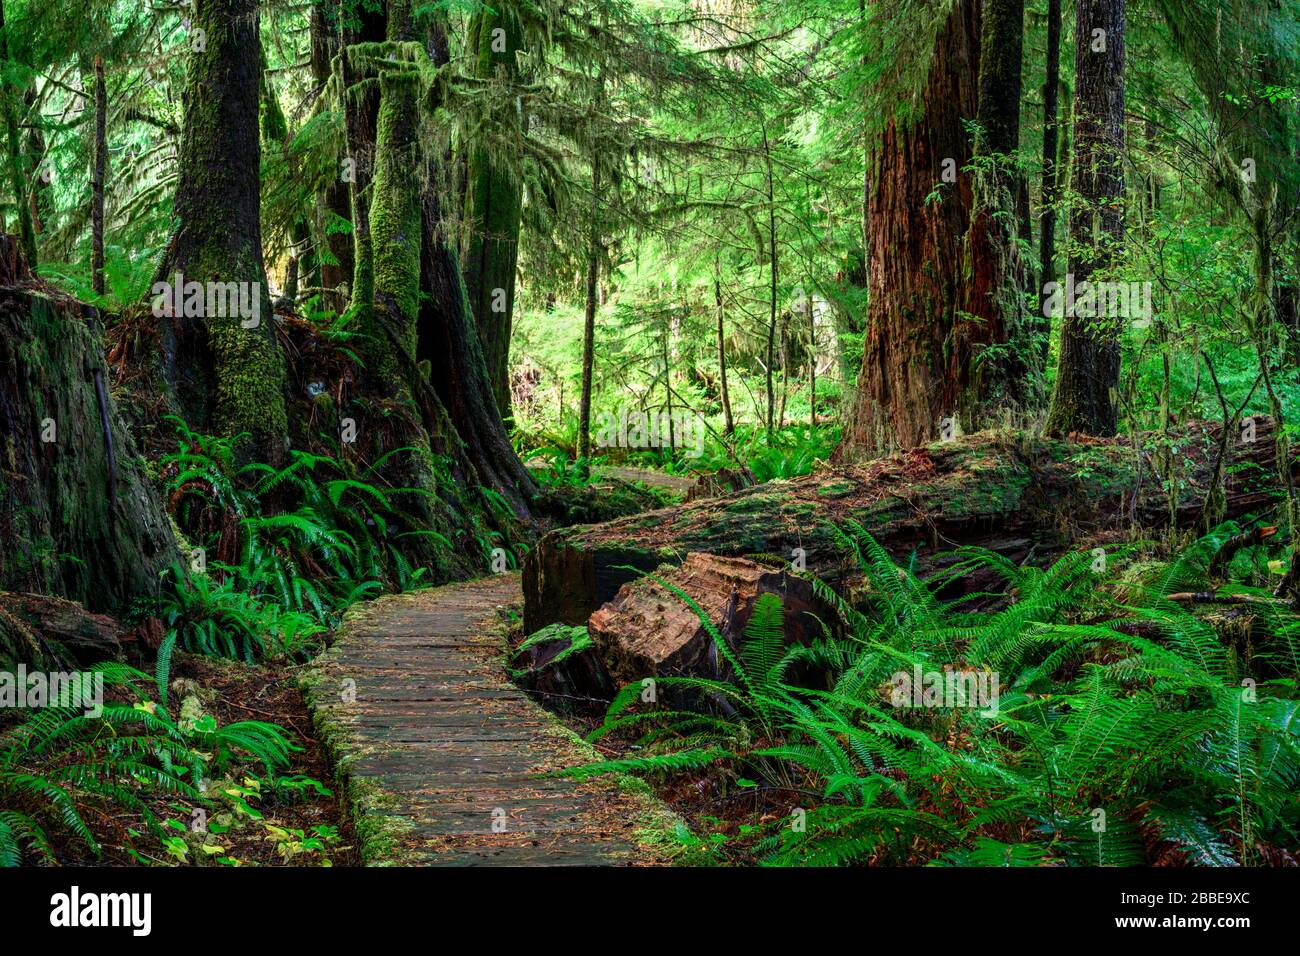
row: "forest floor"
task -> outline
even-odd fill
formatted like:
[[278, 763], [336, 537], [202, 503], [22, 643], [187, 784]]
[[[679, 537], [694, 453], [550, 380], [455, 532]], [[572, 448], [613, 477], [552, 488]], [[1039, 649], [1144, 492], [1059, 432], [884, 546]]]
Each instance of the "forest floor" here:
[[638, 781], [627, 778], [580, 782], [544, 774], [593, 759], [596, 753], [510, 681], [504, 659], [509, 612], [521, 599], [518, 574], [501, 575], [382, 598], [351, 610], [331, 650], [317, 660], [306, 680], [308, 701], [353, 805], [363, 863], [414, 865], [657, 865], [667, 862], [668, 834], [676, 822]]
[[[275, 775], [292, 785], [276, 788], [264, 786], [265, 780], [257, 782], [257, 793], [243, 792], [244, 802], [257, 816], [218, 808], [209, 818], [207, 844], [224, 848], [220, 858], [236, 865], [355, 865], [358, 861], [356, 836], [340, 793], [330, 788], [331, 775], [325, 752], [315, 734], [292, 668], [279, 665], [250, 665], [177, 652], [171, 673], [177, 687], [197, 687], [205, 709], [223, 726], [242, 721], [270, 721], [286, 729], [299, 749], [291, 752], [289, 765]], [[88, 804], [84, 807], [104, 853], [96, 859], [79, 842], [57, 843], [59, 858], [67, 865], [173, 865], [179, 860], [159, 848], [156, 840], [140, 828], [139, 814], [129, 809]], [[185, 833], [193, 822], [189, 806], [164, 792], [143, 797], [146, 807], [170, 830]], [[184, 862], [199, 865], [220, 865], [213, 857], [191, 845]], [[302, 840], [319, 836], [324, 846], [319, 852], [303, 849]], [[246, 789], [253, 780], [246, 775], [229, 783]]]

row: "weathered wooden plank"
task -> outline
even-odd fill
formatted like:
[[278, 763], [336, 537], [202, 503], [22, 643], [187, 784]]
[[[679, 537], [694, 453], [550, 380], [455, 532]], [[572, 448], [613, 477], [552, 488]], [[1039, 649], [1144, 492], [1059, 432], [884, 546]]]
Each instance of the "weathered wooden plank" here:
[[647, 865], [663, 861], [657, 852], [640, 846], [634, 833], [655, 815], [644, 794], [630, 795], [608, 780], [581, 782], [539, 775], [541, 771], [591, 759], [551, 716], [511, 683], [503, 666], [504, 642], [495, 609], [521, 601], [518, 575], [502, 575], [447, 587], [378, 600], [351, 617], [328, 656], [310, 675], [309, 702], [350, 782], [366, 782], [367, 804], [358, 808], [400, 845], [363, 856], [369, 862], [397, 862], [414, 865]]

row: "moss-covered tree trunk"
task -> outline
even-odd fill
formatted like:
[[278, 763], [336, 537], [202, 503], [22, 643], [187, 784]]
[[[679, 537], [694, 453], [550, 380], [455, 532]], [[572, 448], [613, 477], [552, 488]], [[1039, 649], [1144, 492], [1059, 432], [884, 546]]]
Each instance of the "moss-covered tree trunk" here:
[[352, 224], [353, 264], [350, 307], [358, 327], [368, 326], [374, 298], [374, 269], [369, 217], [379, 98], [377, 85], [365, 83], [365, 60], [350, 49], [356, 44], [383, 41], [387, 28], [386, 13], [381, 5], [379, 11], [346, 9], [339, 19], [339, 41], [342, 49], [338, 61], [338, 79], [343, 100], [346, 154], [341, 165], [341, 174], [348, 184]]
[[1034, 337], [1036, 329], [1024, 304], [1028, 279], [1015, 232], [1017, 201], [1023, 182], [1013, 163], [1019, 145], [1024, 9], [1024, 0], [983, 0], [981, 7], [981, 42], [977, 126], [973, 180], [973, 209], [966, 241], [967, 280], [963, 285], [965, 317], [980, 324], [990, 341], [1006, 343], [1004, 348], [971, 355], [976, 366], [968, 371], [972, 378], [973, 401], [963, 411], [963, 425], [976, 428], [1025, 419], [1038, 406], [1042, 392], [1040, 351]]
[[[373, 272], [373, 310], [361, 318], [360, 328], [365, 338], [366, 378], [371, 391], [393, 395], [410, 393], [400, 353], [412, 356], [416, 350], [416, 324], [419, 313], [421, 253], [423, 240], [421, 212], [423, 152], [420, 141], [420, 74], [414, 61], [406, 68], [384, 68], [381, 74], [381, 93], [376, 130], [374, 175], [369, 206], [369, 226]], [[418, 36], [410, 0], [388, 0], [387, 43], [392, 44], [412, 43]]]
[[97, 610], [111, 610], [133, 598], [156, 596], [162, 571], [181, 559], [167, 517], [130, 433], [111, 400], [101, 332], [94, 308], [30, 291], [31, 279], [12, 236], [0, 236], [0, 447], [4, 463], [0, 470], [0, 590], [32, 591], [63, 596]]
[[[397, 497], [419, 530], [433, 529], [449, 537], [452, 523], [464, 530], [466, 517], [458, 514], [449, 522], [447, 495], [456, 489], [440, 488], [432, 455], [452, 453], [440, 439], [447, 430], [445, 410], [422, 405], [427, 387], [416, 364], [417, 325], [420, 313], [423, 230], [422, 212], [424, 152], [421, 141], [419, 52], [410, 47], [420, 35], [411, 0], [389, 0], [386, 6], [385, 42], [391, 46], [382, 67], [367, 53], [353, 51], [343, 54], [345, 77], [355, 81], [360, 68], [378, 68], [380, 90], [373, 132], [373, 180], [361, 171], [363, 156], [357, 155], [353, 192], [354, 214], [358, 216], [356, 255], [357, 279], [353, 292], [353, 317], [359, 332], [364, 368], [354, 406], [357, 448], [372, 462], [401, 447], [413, 450], [388, 458], [379, 473], [388, 485], [402, 490]], [[364, 99], [349, 89], [348, 148], [364, 149], [369, 132]], [[436, 564], [436, 555], [425, 539], [407, 539], [406, 552], [418, 562]]]
[[1040, 292], [1036, 314], [1041, 328], [1040, 359], [1044, 364], [1049, 356], [1050, 321], [1045, 314], [1048, 295], [1046, 291], [1048, 284], [1056, 281], [1055, 257], [1056, 205], [1058, 198], [1058, 107], [1060, 83], [1061, 0], [1048, 0], [1046, 31], [1046, 62], [1043, 89], [1043, 139], [1042, 143], [1041, 204], [1039, 223], [1039, 270]]
[[[594, 393], [594, 370], [595, 358], [594, 345], [598, 296], [599, 269], [601, 256], [599, 223], [601, 182], [599, 154], [593, 146], [590, 158], [591, 168], [591, 191], [587, 238], [584, 307], [577, 457], [585, 461], [591, 454], [591, 415]], [[665, 383], [667, 387], [667, 366], [665, 366]]]
[[[374, 178], [369, 191], [368, 256], [358, 247], [358, 275], [367, 258], [373, 270], [373, 302], [358, 301], [365, 288], [359, 280], [353, 301], [366, 368], [357, 405], [359, 437], [373, 458], [403, 446], [418, 451], [389, 459], [382, 469], [386, 480], [404, 490], [404, 506], [421, 529], [433, 528], [450, 537], [475, 533], [474, 490], [492, 489], [515, 515], [529, 516], [535, 487], [512, 449], [492, 396], [457, 256], [448, 244], [441, 202], [442, 154], [426, 124], [420, 57], [441, 65], [447, 61], [446, 37], [438, 16], [417, 18], [411, 0], [389, 0], [384, 61], [378, 64], [381, 91], [375, 134]], [[497, 526], [513, 517], [493, 514]], [[358, 67], [364, 56], [343, 58]]]
[[726, 343], [724, 324], [725, 315], [719, 256], [715, 253], [713, 265], [713, 275], [716, 327], [716, 342], [719, 370], [719, 396], [724, 415], [724, 436], [731, 437], [735, 430], [727, 372]]
[[[546, 534], [530, 552], [524, 566], [525, 628], [530, 633], [552, 622], [581, 623], [631, 579], [666, 562], [679, 563], [691, 552], [754, 558], [779, 566], [794, 563], [825, 581], [838, 582], [857, 567], [836, 530], [856, 521], [898, 559], [929, 566], [937, 555], [968, 544], [988, 548], [1017, 561], [1045, 561], [1069, 548], [1093, 548], [1096, 534], [1112, 542], [1132, 526], [1196, 528], [1215, 478], [1222, 424], [1193, 423], [1178, 435], [1188, 467], [1171, 514], [1164, 480], [1145, 463], [1139, 447], [1123, 439], [1077, 443], [1003, 431], [988, 432], [912, 449], [869, 462], [830, 467], [791, 481], [772, 482], [610, 522], [559, 529]], [[1258, 416], [1256, 442], [1230, 442], [1223, 486], [1224, 516], [1266, 514], [1284, 500], [1272, 421]], [[1292, 454], [1286, 473], [1293, 475], [1299, 463]]]
[[[1124, 235], [1124, 118], [1125, 0], [1076, 0], [1074, 118], [1068, 278], [1076, 289], [1115, 260]], [[1067, 296], [1062, 319], [1057, 378], [1045, 429], [1057, 436], [1077, 432], [1106, 437], [1115, 434], [1117, 427], [1116, 389], [1120, 372], [1119, 316], [1091, 314], [1107, 308], [1073, 307]]]
[[[244, 455], [274, 463], [284, 458], [287, 426], [284, 392], [285, 362], [277, 342], [261, 246], [259, 108], [261, 61], [257, 0], [196, 0], [191, 28], [188, 32], [190, 67], [183, 98], [184, 109], [175, 210], [178, 226], [154, 282], [186, 286], [169, 291], [172, 297], [186, 299], [180, 314], [162, 302], [163, 373], [184, 417], [193, 425], [227, 435], [250, 434]], [[192, 282], [201, 285], [197, 308], [190, 308]], [[244, 308], [231, 308], [231, 289], [236, 289]]]
[[[283, 299], [291, 309], [297, 304], [300, 276], [306, 274], [310, 285], [319, 285], [319, 256], [310, 255], [312, 245], [309, 218], [305, 215], [295, 217], [289, 228], [290, 249], [282, 294]], [[289, 165], [289, 175], [293, 177], [295, 170], [291, 148], [292, 136], [275, 88], [267, 71], [266, 59], [263, 53], [262, 64], [262, 135], [267, 151], [281, 151]]]
[[[27, 173], [22, 155], [19, 122], [19, 104], [22, 100], [17, 85], [7, 82], [0, 90], [7, 136], [7, 164], [9, 168], [9, 177], [14, 199], [19, 233], [28, 262], [34, 269], [38, 261], [35, 229], [25, 186]], [[0, 0], [0, 62], [7, 62], [10, 57], [10, 42], [6, 25], [4, 0]]]
[[[354, 251], [352, 235], [339, 223], [352, 221], [352, 212], [348, 183], [343, 179], [341, 166], [317, 199], [317, 218], [316, 235], [327, 253], [317, 256], [318, 271], [313, 280], [323, 289], [336, 290], [324, 293], [324, 305], [341, 313], [347, 306], [347, 297], [341, 290], [350, 288], [353, 281]], [[316, 3], [311, 9], [309, 25], [310, 47], [310, 67], [316, 90], [323, 91], [330, 82], [334, 59], [340, 48], [337, 24], [338, 13], [328, 3]]]
[[[474, 146], [468, 153], [466, 216], [470, 232], [464, 277], [493, 394], [502, 417], [510, 417], [509, 356], [523, 187], [507, 162], [481, 143]], [[475, 76], [482, 80], [497, 79], [509, 85], [518, 79], [517, 55], [522, 45], [522, 33], [515, 9], [511, 3], [496, 3], [492, 8], [484, 7], [476, 17], [469, 36]], [[518, 135], [519, 111], [512, 98], [492, 118], [500, 142]]]
[[890, 119], [874, 156], [869, 222], [870, 297], [861, 367], [840, 453], [845, 458], [916, 445], [939, 435], [942, 420], [973, 406], [981, 396], [974, 392], [973, 359], [994, 339], [995, 330], [960, 316], [964, 283], [962, 242], [970, 223], [971, 191], [969, 177], [961, 172], [971, 157], [971, 143], [964, 124], [977, 116], [979, 6], [972, 0], [958, 0], [938, 33], [921, 97], [925, 114], [913, 124]]
[[105, 183], [107, 167], [107, 148], [106, 133], [107, 99], [103, 57], [97, 56], [94, 63], [95, 93], [94, 133], [91, 215], [91, 261], [92, 289], [98, 295], [105, 295], [105, 279], [104, 275]]
[[[513, 449], [494, 396], [491, 379], [477, 331], [453, 237], [444, 211], [443, 190], [449, 179], [444, 152], [426, 148], [423, 160], [422, 193], [419, 206], [421, 241], [419, 277], [421, 300], [416, 338], [417, 357], [440, 404], [449, 417], [450, 436], [445, 425], [429, 421], [431, 435], [454, 455], [461, 466], [470, 465], [469, 481], [490, 492], [493, 501], [504, 502], [515, 516], [531, 526], [534, 520], [537, 486]], [[435, 65], [445, 65], [449, 54], [444, 22], [436, 18], [427, 34], [428, 52]], [[488, 503], [497, 525], [511, 521]]]

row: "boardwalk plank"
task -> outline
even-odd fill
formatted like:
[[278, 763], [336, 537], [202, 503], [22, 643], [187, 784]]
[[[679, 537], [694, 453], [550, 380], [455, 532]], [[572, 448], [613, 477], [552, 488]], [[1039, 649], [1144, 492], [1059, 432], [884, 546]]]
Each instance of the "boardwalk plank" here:
[[670, 826], [671, 817], [646, 793], [607, 779], [579, 782], [539, 774], [590, 759], [592, 754], [560, 727], [558, 721], [510, 682], [502, 664], [504, 645], [497, 607], [520, 602], [518, 575], [499, 576], [377, 600], [349, 618], [335, 645], [308, 676], [308, 699], [350, 790], [361, 831], [385, 834], [361, 849], [365, 862], [463, 866], [648, 865], [663, 863], [662, 850], [645, 846], [645, 833]]

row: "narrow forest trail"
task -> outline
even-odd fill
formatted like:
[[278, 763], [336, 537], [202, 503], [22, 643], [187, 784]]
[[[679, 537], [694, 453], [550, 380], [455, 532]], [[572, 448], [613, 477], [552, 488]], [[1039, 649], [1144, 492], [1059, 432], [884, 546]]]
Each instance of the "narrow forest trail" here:
[[665, 862], [662, 850], [649, 846], [673, 824], [670, 816], [639, 781], [603, 779], [579, 783], [563, 778], [540, 778], [537, 774], [592, 759], [592, 750], [511, 682], [504, 668], [505, 626], [500, 609], [521, 601], [519, 574], [506, 574], [378, 599], [350, 612], [334, 646], [315, 663], [304, 681], [313, 715], [344, 781], [357, 824], [362, 862], [410, 865], [653, 865]]

